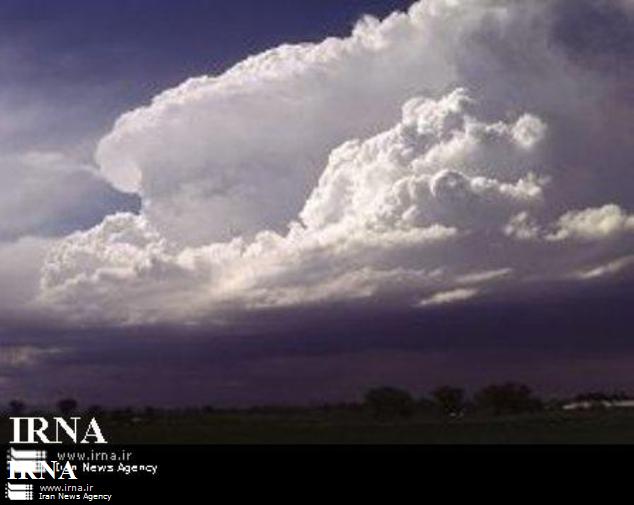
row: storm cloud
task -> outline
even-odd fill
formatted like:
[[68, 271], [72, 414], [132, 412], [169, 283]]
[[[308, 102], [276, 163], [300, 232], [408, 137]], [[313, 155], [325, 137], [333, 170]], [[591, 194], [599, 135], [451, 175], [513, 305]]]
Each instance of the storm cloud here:
[[[630, 175], [634, 151], [629, 133], [634, 107], [627, 86], [627, 34], [633, 15], [630, 2], [540, 2], [427, 0], [384, 19], [362, 18], [348, 38], [330, 38], [318, 44], [284, 45], [248, 59], [220, 75], [196, 77], [158, 95], [149, 104], [124, 114], [98, 145], [95, 157], [102, 174], [117, 190], [139, 194], [142, 204], [141, 214], [113, 213], [92, 229], [74, 233], [52, 247], [43, 266], [37, 309], [73, 324], [126, 325], [236, 320], [238, 314], [260, 309], [372, 300], [425, 310], [437, 304], [464, 303], [487, 293], [519, 296], [550, 283], [590, 284], [606, 278], [619, 283], [631, 267], [634, 221], [630, 206], [634, 193]], [[606, 24], [617, 24], [610, 43], [595, 42]], [[582, 13], [589, 9], [602, 15], [596, 19]]]

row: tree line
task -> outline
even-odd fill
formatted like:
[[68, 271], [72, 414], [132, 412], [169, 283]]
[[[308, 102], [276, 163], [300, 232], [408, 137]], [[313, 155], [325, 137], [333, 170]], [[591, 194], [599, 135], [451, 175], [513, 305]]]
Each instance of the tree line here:
[[479, 391], [471, 398], [467, 397], [465, 390], [459, 387], [447, 386], [440, 387], [431, 392], [431, 397], [423, 397], [417, 400], [408, 392], [404, 390], [390, 387], [382, 387], [373, 389], [367, 392], [364, 399], [364, 403], [375, 418], [410, 417], [418, 411], [435, 412], [452, 417], [458, 417], [475, 411], [496, 416], [503, 415], [537, 412], [544, 409], [546, 403], [536, 396], [530, 387], [519, 383], [509, 382], [503, 384], [487, 386]]
[[[529, 386], [515, 382], [498, 383], [482, 388], [469, 398], [464, 388], [452, 386], [438, 387], [427, 396], [416, 398], [409, 392], [403, 389], [387, 386], [373, 388], [367, 391], [361, 403], [330, 405], [324, 405], [316, 409], [327, 411], [335, 409], [346, 410], [365, 411], [378, 420], [387, 420], [410, 417], [421, 413], [441, 415], [452, 418], [473, 414], [481, 414], [497, 416], [540, 412], [548, 408], [560, 408], [565, 404], [571, 402], [585, 402], [601, 408], [605, 403], [631, 399], [626, 393], [611, 393], [595, 392], [580, 394], [569, 400], [552, 400], [546, 401], [537, 396]], [[107, 415], [113, 418], [127, 419], [138, 416], [148, 419], [160, 416], [168, 411], [151, 407], [136, 411], [131, 407], [109, 411], [101, 406], [94, 405], [85, 409], [84, 413], [92, 416]], [[285, 407], [253, 407], [236, 411], [244, 413], [264, 413], [271, 412], [291, 414], [306, 411], [312, 408], [287, 406]], [[79, 408], [78, 402], [72, 398], [65, 398], [56, 403], [58, 412], [66, 417], [75, 414]], [[8, 411], [11, 416], [23, 416], [27, 411], [27, 404], [20, 400], [13, 400], [8, 403]], [[201, 412], [206, 414], [223, 411], [209, 406], [201, 409], [185, 409], [179, 412], [188, 413]]]

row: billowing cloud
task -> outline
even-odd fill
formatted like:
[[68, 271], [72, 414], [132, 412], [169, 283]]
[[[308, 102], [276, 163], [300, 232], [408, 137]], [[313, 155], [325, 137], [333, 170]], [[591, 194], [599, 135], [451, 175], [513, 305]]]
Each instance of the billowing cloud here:
[[584, 241], [589, 242], [606, 240], [612, 238], [617, 239], [634, 231], [634, 214], [629, 214], [620, 206], [613, 204], [608, 204], [601, 207], [581, 210], [571, 210], [560, 217], [557, 221], [546, 226], [541, 226], [528, 212], [523, 211], [512, 217], [504, 228], [505, 235], [521, 240], [532, 240], [543, 239], [551, 241]]
[[557, 223], [557, 231], [551, 236], [552, 240], [578, 239], [581, 240], [599, 240], [630, 232], [634, 232], [634, 214], [628, 215], [623, 209], [616, 205], [612, 204], [597, 208], [592, 208], [581, 211], [571, 211], [562, 216]]
[[[538, 118], [524, 115], [512, 123], [483, 123], [468, 112], [476, 107], [463, 89], [459, 89], [438, 100], [415, 99], [404, 104], [402, 121], [394, 128], [365, 142], [353, 141], [345, 144], [331, 154], [330, 162], [300, 215], [307, 228], [318, 228], [342, 221], [355, 220], [386, 228], [436, 224], [492, 227], [495, 218], [508, 213], [508, 209], [529, 207], [540, 202], [548, 179], [526, 170], [532, 149], [543, 137], [545, 128]], [[535, 125], [533, 133], [516, 134], [528, 120]]]
[[[568, 45], [562, 12], [571, 2], [511, 2], [430, 0], [418, 2], [406, 13], [396, 13], [385, 20], [363, 19], [349, 38], [278, 48], [248, 59], [222, 75], [194, 78], [156, 97], [151, 104], [123, 115], [100, 143], [95, 156], [104, 176], [119, 190], [138, 192], [144, 204], [141, 215], [115, 213], [91, 230], [72, 234], [55, 247], [46, 259], [38, 303], [67, 319], [104, 323], [133, 324], [163, 321], [195, 323], [246, 310], [348, 300], [370, 299], [416, 307], [461, 301], [489, 293], [523, 291], [533, 282], [580, 278], [578, 273], [629, 268], [623, 260], [632, 245], [632, 217], [627, 206], [634, 192], [629, 176], [634, 150], [627, 133], [634, 109], [632, 98], [622, 89], [622, 76], [597, 65], [597, 54], [574, 53]], [[617, 48], [608, 46], [595, 48], [609, 62]], [[600, 8], [599, 3], [583, 1], [583, 8]], [[631, 23], [632, 11], [617, 6]]]

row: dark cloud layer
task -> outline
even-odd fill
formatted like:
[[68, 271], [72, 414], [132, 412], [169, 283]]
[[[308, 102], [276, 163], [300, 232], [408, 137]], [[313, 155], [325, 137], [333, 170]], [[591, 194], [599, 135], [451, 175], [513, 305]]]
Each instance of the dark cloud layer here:
[[[226, 334], [183, 328], [144, 328], [77, 332], [42, 330], [17, 330], [12, 333], [13, 346], [42, 350], [29, 362], [5, 368], [0, 385], [5, 395], [17, 395], [35, 403], [45, 403], [72, 393], [84, 403], [181, 405], [194, 404], [239, 405], [281, 403], [315, 403], [358, 399], [366, 388], [383, 384], [396, 384], [421, 394], [440, 384], [458, 384], [473, 389], [494, 381], [517, 380], [528, 382], [545, 395], [565, 395], [591, 389], [620, 390], [634, 388], [634, 382], [629, 371], [634, 364], [634, 342], [631, 338], [633, 291], [630, 285], [571, 295], [565, 291], [545, 303], [537, 297], [530, 304], [478, 303], [426, 312], [369, 310], [352, 312], [337, 307], [293, 314], [261, 314], [251, 322], [256, 331]], [[50, 341], [56, 342], [57, 352], [51, 352]]]

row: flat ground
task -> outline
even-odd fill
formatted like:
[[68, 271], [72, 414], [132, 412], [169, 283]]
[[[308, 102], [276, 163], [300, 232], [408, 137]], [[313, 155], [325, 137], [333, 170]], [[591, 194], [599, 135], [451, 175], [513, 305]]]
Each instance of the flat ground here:
[[[226, 412], [173, 412], [150, 415], [114, 416], [97, 416], [103, 432], [110, 443], [121, 444], [431, 444], [634, 444], [634, 412], [595, 412], [573, 413], [554, 412], [508, 417], [482, 417], [472, 416], [451, 420], [420, 416], [398, 421], [378, 422], [362, 412], [338, 412], [306, 411], [301, 412], [246, 413]], [[3, 416], [0, 426], [0, 435], [4, 442], [10, 439], [10, 427], [7, 417]]]

